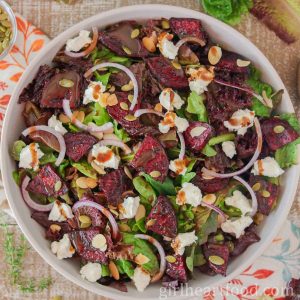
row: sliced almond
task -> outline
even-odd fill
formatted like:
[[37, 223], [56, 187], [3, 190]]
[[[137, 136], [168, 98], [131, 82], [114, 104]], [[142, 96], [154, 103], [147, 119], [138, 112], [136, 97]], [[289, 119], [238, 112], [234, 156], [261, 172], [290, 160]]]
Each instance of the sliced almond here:
[[162, 112], [163, 108], [161, 104], [159, 103], [157, 103], [154, 108], [155, 111]]
[[85, 115], [84, 111], [74, 111], [73, 114], [73, 118], [79, 120], [81, 122], [83, 122], [85, 117]]
[[124, 117], [124, 119], [128, 121], [135, 121], [137, 118], [133, 115], [129, 114]]
[[192, 138], [200, 136], [201, 134], [207, 130], [207, 128], [203, 126], [196, 126], [198, 127], [194, 127], [190, 132], [190, 134]]
[[118, 104], [118, 100], [116, 94], [113, 94], [109, 95], [106, 101], [107, 105], [109, 106], [113, 106], [117, 104]]
[[252, 63], [250, 61], [246, 60], [237, 59], [236, 63], [238, 67], [246, 67], [250, 65]]
[[76, 179], [76, 184], [79, 188], [86, 189], [88, 188], [87, 181], [86, 182], [86, 177], [80, 177]]
[[204, 173], [202, 173], [202, 178], [206, 180], [210, 180], [215, 178], [214, 177], [206, 174]]
[[155, 219], [151, 219], [147, 221], [146, 226], [147, 227], [149, 227], [155, 224], [156, 222], [156, 220]]
[[57, 224], [51, 224], [50, 227], [51, 232], [53, 233], [60, 232], [61, 228], [62, 227]]
[[129, 110], [129, 107], [127, 103], [125, 102], [121, 102], [120, 105], [121, 109], [127, 111]]
[[129, 226], [125, 223], [121, 223], [119, 226], [120, 231], [125, 232], [131, 232], [131, 230]]
[[154, 178], [157, 178], [161, 176], [161, 172], [156, 170], [151, 172], [150, 171], [149, 175]]
[[97, 186], [97, 180], [93, 178], [88, 178], [86, 179], [88, 187], [93, 189], [94, 188]]
[[104, 252], [105, 250], [106, 252], [107, 246], [107, 242], [105, 236], [102, 234], [97, 234], [93, 237], [92, 242], [92, 246], [97, 249], [99, 249]]
[[268, 98], [268, 97], [265, 90], [262, 91], [262, 96], [265, 103], [267, 107], [272, 108], [273, 108], [273, 103], [272, 99]]
[[122, 86], [121, 89], [123, 91], [127, 92], [133, 90], [134, 86], [133, 87], [133, 83], [131, 80], [129, 83]]
[[111, 213], [112, 213], [116, 216], [118, 217], [119, 216], [119, 212], [114, 209], [110, 209]]
[[222, 49], [220, 47], [216, 46], [212, 46], [209, 51], [208, 54], [208, 59], [210, 64], [212, 65], [216, 65], [220, 60], [222, 56]]
[[95, 164], [95, 161], [92, 161], [91, 164], [92, 168], [99, 174], [102, 175], [106, 174], [106, 173], [103, 166], [99, 166], [96, 162]]
[[216, 200], [217, 198], [215, 194], [209, 194], [205, 195], [202, 199], [202, 201], [206, 202], [204, 203], [213, 204]]
[[114, 93], [116, 89], [115, 86], [111, 86], [108, 91], [111, 93]]
[[135, 263], [139, 265], [142, 265], [147, 263], [151, 260], [148, 257], [140, 253], [141, 254], [138, 254], [135, 258]]
[[91, 135], [99, 139], [100, 141], [103, 137], [103, 132], [90, 132]]
[[113, 261], [110, 261], [108, 266], [112, 276], [115, 280], [119, 280], [120, 279], [120, 275], [117, 267]]
[[135, 216], [135, 220], [137, 221], [145, 217], [146, 214], [146, 210], [144, 205], [142, 204], [140, 204], [138, 208]]
[[150, 37], [144, 37], [142, 40], [143, 46], [150, 52], [155, 52], [156, 50], [156, 45], [155, 41], [152, 36]]
[[176, 61], [172, 61], [172, 64], [174, 68], [179, 70], [182, 69], [182, 66], [180, 65], [181, 64]]
[[133, 178], [133, 177], [130, 171], [127, 166], [124, 166], [124, 170], [125, 174], [129, 177], [128, 178], [132, 180]]
[[59, 116], [59, 121], [63, 123], [63, 124], [70, 123], [70, 119], [64, 114], [62, 112]]

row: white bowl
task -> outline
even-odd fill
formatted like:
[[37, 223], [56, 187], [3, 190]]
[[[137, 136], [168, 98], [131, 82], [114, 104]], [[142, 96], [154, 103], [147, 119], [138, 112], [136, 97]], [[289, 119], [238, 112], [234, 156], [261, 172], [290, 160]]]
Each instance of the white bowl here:
[[[23, 200], [19, 189], [14, 182], [11, 174], [15, 167], [15, 163], [9, 154], [12, 143], [17, 140], [25, 126], [21, 116], [23, 106], [17, 104], [18, 97], [25, 86], [30, 83], [35, 76], [40, 65], [50, 63], [57, 51], [63, 46], [67, 39], [75, 35], [82, 29], [90, 29], [93, 25], [102, 27], [122, 20], [133, 19], [145, 19], [154, 18], [187, 17], [201, 19], [209, 35], [223, 47], [242, 54], [254, 63], [263, 73], [263, 79], [270, 84], [277, 90], [284, 88], [282, 81], [271, 64], [258, 48], [251, 43], [248, 39], [234, 29], [215, 19], [199, 12], [179, 7], [160, 5], [140, 5], [120, 8], [99, 14], [83, 21], [70, 28], [51, 41], [34, 60], [26, 70], [14, 92], [8, 107], [2, 131], [1, 146], [1, 168], [5, 190], [12, 210], [21, 229], [35, 250], [55, 269], [69, 280], [86, 289], [97, 294], [117, 299], [137, 299], [141, 297], [145, 299], [157, 299], [160, 294], [160, 284], [152, 285], [147, 288], [143, 294], [137, 292], [130, 284], [128, 293], [123, 293], [111, 288], [95, 283], [89, 283], [81, 278], [79, 272], [79, 265], [72, 260], [59, 260], [51, 253], [50, 244], [44, 237], [44, 230], [30, 216], [30, 211]], [[286, 218], [293, 201], [299, 177], [299, 168], [294, 166], [285, 173], [282, 184], [282, 196], [277, 208], [264, 222], [259, 228], [260, 242], [249, 247], [247, 251], [232, 261], [228, 268], [228, 277], [217, 276], [211, 277], [199, 273], [195, 274], [195, 278], [189, 282], [189, 287], [199, 290], [209, 287], [214, 287], [225, 283], [238, 275], [258, 257], [271, 242], [279, 230]], [[292, 104], [286, 89], [280, 109], [283, 112], [294, 112]], [[182, 299], [187, 296], [179, 293], [172, 299]], [[189, 289], [188, 296], [194, 296]]]

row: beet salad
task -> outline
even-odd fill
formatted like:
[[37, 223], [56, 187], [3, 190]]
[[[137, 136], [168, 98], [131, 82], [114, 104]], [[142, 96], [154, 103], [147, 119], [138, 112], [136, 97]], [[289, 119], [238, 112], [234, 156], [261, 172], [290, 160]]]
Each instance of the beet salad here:
[[225, 276], [231, 260], [260, 240], [257, 228], [272, 211], [280, 200], [280, 178], [288, 168], [297, 163], [300, 126], [294, 113], [278, 114], [276, 110], [284, 91], [277, 91], [261, 80], [260, 72], [248, 58], [225, 49], [209, 36], [198, 19], [171, 18], [146, 20], [142, 22], [124, 21], [102, 29], [96, 27], [78, 32], [56, 55], [50, 65], [41, 66], [34, 79], [21, 93], [19, 101], [24, 106], [23, 115], [26, 128], [12, 146], [11, 155], [18, 165], [12, 176], [20, 187], [24, 200], [32, 211], [32, 218], [45, 229], [45, 236], [56, 259], [70, 259], [80, 261], [79, 272], [84, 280], [111, 286], [125, 292], [127, 282], [132, 282], [141, 293], [152, 282], [160, 282], [164, 287], [176, 288], [201, 273]]

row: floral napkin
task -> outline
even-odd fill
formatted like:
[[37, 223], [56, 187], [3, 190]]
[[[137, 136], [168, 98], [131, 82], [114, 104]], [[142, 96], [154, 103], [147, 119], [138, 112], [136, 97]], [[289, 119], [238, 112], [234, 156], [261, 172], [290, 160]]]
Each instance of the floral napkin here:
[[[248, 267], [242, 274], [225, 285], [212, 290], [207, 290], [203, 297], [204, 300], [233, 300], [238, 299], [242, 300], [263, 299], [284, 299], [284, 289], [288, 281], [294, 277], [299, 278], [300, 274], [300, 229], [290, 222], [287, 221], [279, 234], [261, 257], [256, 260], [254, 264]], [[45, 46], [49, 39], [43, 32], [31, 24], [20, 15], [16, 14], [18, 29], [18, 35], [16, 43], [9, 54], [4, 60], [0, 61], [0, 129], [1, 129], [6, 107], [9, 101], [14, 88], [20, 78], [26, 67], [37, 53]], [[12, 214], [7, 203], [1, 180], [0, 182], [0, 209], [4, 210], [12, 216]], [[264, 295], [267, 297], [259, 298]]]

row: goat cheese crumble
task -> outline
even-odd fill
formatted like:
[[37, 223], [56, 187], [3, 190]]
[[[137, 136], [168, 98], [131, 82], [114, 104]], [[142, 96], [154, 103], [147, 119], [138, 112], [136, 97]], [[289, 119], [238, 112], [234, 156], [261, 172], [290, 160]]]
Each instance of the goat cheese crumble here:
[[187, 169], [187, 160], [183, 159], [174, 159], [176, 160], [171, 160], [169, 165], [169, 169], [174, 172], [178, 175], [184, 175], [186, 173]]
[[66, 50], [68, 51], [77, 52], [79, 51], [87, 45], [91, 43], [92, 41], [92, 39], [90, 37], [90, 32], [85, 30], [81, 30], [79, 33], [79, 35], [73, 38], [68, 40], [66, 44]]
[[184, 103], [184, 102], [181, 98], [173, 89], [169, 88], [166, 88], [160, 93], [159, 98], [160, 104], [166, 109], [169, 111], [173, 111], [175, 109], [173, 108], [179, 109], [181, 108]]
[[234, 158], [232, 157], [237, 154], [235, 144], [233, 141], [226, 141], [222, 143], [222, 149], [226, 156], [230, 158]]
[[266, 157], [266, 158], [259, 160], [258, 160], [255, 162], [251, 172], [252, 174], [257, 175], [271, 177], [277, 177], [283, 174], [284, 172], [284, 170], [280, 168], [279, 164], [278, 163], [274, 158], [270, 157]]
[[64, 234], [63, 238], [57, 242], [57, 241], [52, 242], [51, 245], [51, 250], [55, 255], [56, 253], [57, 258], [60, 259], [68, 258], [72, 257], [75, 252], [75, 250], [73, 246], [71, 244], [68, 234]]
[[237, 190], [235, 191], [234, 191], [232, 196], [228, 197], [225, 198], [225, 204], [231, 206], [233, 206], [241, 210], [242, 214], [242, 215], [246, 215], [248, 213], [252, 211], [252, 207], [250, 204], [250, 200], [239, 191]]
[[159, 124], [159, 129], [161, 133], [168, 133], [170, 129], [176, 126], [178, 131], [179, 132], [183, 132], [188, 128], [189, 124], [189, 122], [184, 118], [179, 117], [173, 112], [167, 112], [164, 117], [164, 118]]
[[92, 149], [92, 155], [95, 159], [94, 162], [100, 166], [105, 168], [109, 168], [118, 169], [120, 161], [120, 157], [113, 152], [109, 147], [105, 146], [100, 146], [99, 144], [95, 144]]
[[136, 287], [139, 292], [143, 292], [148, 285], [150, 284], [151, 278], [150, 274], [142, 269], [142, 267], [136, 267], [134, 271], [134, 274], [132, 279]]
[[82, 267], [81, 266], [80, 273], [82, 278], [87, 280], [91, 282], [95, 282], [99, 280], [101, 277], [102, 271], [102, 267], [100, 263], [96, 263], [88, 262], [87, 264]]
[[48, 220], [52, 221], [56, 221], [61, 222], [65, 221], [74, 217], [71, 207], [68, 204], [60, 202], [61, 201], [56, 200], [52, 208], [48, 217]]
[[185, 250], [185, 247], [189, 246], [196, 242], [198, 239], [199, 238], [195, 235], [195, 231], [191, 231], [193, 232], [181, 233], [179, 233], [176, 238], [172, 241], [171, 246], [175, 252], [176, 254], [183, 255]]
[[68, 132], [64, 126], [63, 126], [61, 121], [57, 119], [58, 118], [54, 115], [52, 115], [50, 119], [49, 117], [48, 124], [48, 126], [52, 128], [58, 132], [63, 135], [67, 133]]
[[235, 131], [240, 135], [244, 135], [247, 131], [247, 129], [252, 127], [254, 123], [254, 119], [255, 115], [254, 111], [250, 111], [249, 109], [240, 109], [233, 113], [233, 114], [229, 120], [228, 121], [224, 121], [224, 126], [231, 131]]
[[232, 234], [234, 234], [236, 238], [240, 238], [245, 232], [245, 229], [251, 225], [253, 221], [251, 217], [247, 216], [243, 216], [239, 218], [234, 220], [227, 220], [223, 223], [221, 225], [221, 229], [225, 232]]
[[196, 206], [200, 205], [202, 198], [202, 194], [200, 189], [192, 183], [186, 182], [187, 183], [183, 183], [182, 187], [178, 192], [176, 198], [176, 203], [179, 205], [189, 204], [193, 206], [194, 207], [198, 207]]
[[178, 53], [179, 49], [179, 48], [175, 46], [171, 40], [173, 39], [173, 35], [166, 32], [162, 32], [158, 37], [158, 43], [157, 45], [160, 51], [163, 56], [169, 59], [175, 59]]
[[140, 197], [138, 196], [136, 197], [127, 197], [121, 205], [120, 203], [119, 209], [121, 213], [120, 215], [120, 219], [129, 219], [134, 218], [137, 212], [140, 202]]
[[106, 87], [106, 86], [101, 83], [103, 82], [99, 82], [91, 81], [85, 91], [83, 100], [83, 104], [87, 104], [93, 102], [98, 102], [102, 107], [106, 107], [106, 101], [108, 94], [105, 93]]
[[208, 69], [207, 69], [203, 66], [198, 67], [200, 68], [188, 68], [187, 73], [189, 76], [189, 84], [190, 90], [195, 92], [199, 95], [203, 94], [207, 90], [207, 86], [213, 81], [214, 77], [214, 70], [212, 66]]
[[28, 145], [21, 150], [20, 155], [19, 168], [32, 169], [35, 171], [37, 171], [39, 167], [39, 159], [43, 157], [45, 155], [44, 154], [40, 149], [38, 144], [36, 143], [32, 143]]

